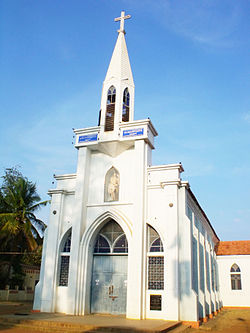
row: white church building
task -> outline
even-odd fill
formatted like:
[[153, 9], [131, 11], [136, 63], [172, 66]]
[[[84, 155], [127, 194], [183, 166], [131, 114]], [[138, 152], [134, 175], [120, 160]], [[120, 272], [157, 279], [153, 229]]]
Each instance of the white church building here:
[[[188, 181], [182, 180], [181, 174], [184, 170], [182, 164], [152, 165], [152, 152], [157, 132], [150, 119], [134, 120], [134, 83], [125, 39], [124, 20], [131, 17], [122, 12], [120, 17], [114, 20], [120, 21], [118, 36], [102, 89], [101, 106], [98, 126], [74, 130], [76, 137], [75, 147], [78, 151], [78, 159], [76, 173], [55, 176], [57, 187], [49, 191], [51, 198], [51, 210], [49, 224], [45, 235], [40, 280], [36, 287], [34, 305], [34, 309], [43, 312], [58, 312], [76, 315], [82, 315], [94, 313], [123, 314], [128, 318], [139, 319], [150, 318], [191, 322], [195, 325], [201, 320], [206, 321], [221, 310], [225, 296], [227, 306], [250, 306], [250, 276], [249, 272], [250, 246], [247, 241], [248, 250], [242, 253], [225, 254], [222, 249], [220, 256], [216, 255], [219, 239], [209, 220], [190, 189]], [[244, 282], [242, 269], [248, 270]], [[226, 282], [220, 281], [220, 275]], [[222, 293], [219, 289], [223, 285]]]

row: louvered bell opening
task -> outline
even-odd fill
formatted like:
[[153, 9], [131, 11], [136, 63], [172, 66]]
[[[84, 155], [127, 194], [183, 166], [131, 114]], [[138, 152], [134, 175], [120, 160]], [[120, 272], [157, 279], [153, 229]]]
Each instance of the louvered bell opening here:
[[123, 105], [122, 117], [122, 121], [124, 122], [128, 122], [129, 120], [129, 106]]
[[105, 131], [113, 131], [114, 129], [114, 119], [115, 107], [115, 103], [114, 103], [107, 105], [106, 112], [105, 127]]

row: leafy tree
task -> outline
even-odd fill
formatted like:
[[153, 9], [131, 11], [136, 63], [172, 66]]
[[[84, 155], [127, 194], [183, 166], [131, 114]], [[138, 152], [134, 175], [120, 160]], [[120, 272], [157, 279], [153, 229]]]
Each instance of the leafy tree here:
[[39, 266], [41, 265], [42, 251], [42, 245], [39, 245], [36, 250], [31, 253], [32, 252], [28, 252], [25, 250], [23, 255], [22, 258], [21, 262], [22, 264], [31, 265]]
[[42, 244], [42, 237], [46, 226], [43, 221], [42, 221], [35, 216], [35, 212], [40, 208], [48, 203], [48, 201], [41, 202], [38, 193], [37, 195], [36, 185], [23, 176], [20, 171], [15, 168], [6, 169], [3, 177], [3, 182], [0, 188], [0, 248], [5, 249], [5, 251], [22, 252], [25, 250], [34, 251], [38, 246]]
[[[39, 255], [41, 256], [42, 241], [44, 232], [46, 226], [44, 222], [37, 218], [35, 214], [41, 207], [46, 205], [48, 201], [41, 201], [36, 189], [36, 185], [23, 176], [21, 172], [16, 168], [5, 169], [2, 183], [0, 187], [0, 248], [1, 254], [0, 258], [2, 263], [8, 262], [8, 267], [9, 267], [7, 275], [10, 282], [11, 272], [11, 266], [14, 276], [12, 273], [12, 280], [20, 281], [21, 285], [22, 276], [22, 272], [19, 264], [23, 261], [30, 264], [39, 263]], [[6, 283], [6, 276], [3, 282]], [[25, 253], [24, 256], [18, 254]]]

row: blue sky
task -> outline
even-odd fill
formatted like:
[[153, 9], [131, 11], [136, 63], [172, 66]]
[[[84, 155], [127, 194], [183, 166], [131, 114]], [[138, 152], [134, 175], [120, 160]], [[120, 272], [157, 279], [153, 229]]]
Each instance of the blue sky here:
[[[194, 193], [205, 211], [221, 240], [250, 239], [250, 46], [250, 2], [246, 0], [125, 0], [0, 0], [0, 111], [1, 115], [0, 130], [0, 170], [3, 175], [4, 168], [19, 165], [23, 174], [36, 183], [41, 197], [47, 199], [47, 190], [52, 187], [53, 174], [75, 173], [77, 152], [72, 144], [73, 136], [72, 128], [82, 128], [97, 125], [102, 85], [116, 40], [119, 24], [113, 21], [123, 9], [133, 17], [125, 22], [127, 44], [136, 87], [135, 104], [135, 120], [150, 117], [159, 134], [156, 140], [156, 149], [153, 154], [153, 165], [182, 162], [185, 171], [182, 175], [183, 180], [188, 180]], [[48, 223], [48, 208], [40, 212], [40, 216]]]

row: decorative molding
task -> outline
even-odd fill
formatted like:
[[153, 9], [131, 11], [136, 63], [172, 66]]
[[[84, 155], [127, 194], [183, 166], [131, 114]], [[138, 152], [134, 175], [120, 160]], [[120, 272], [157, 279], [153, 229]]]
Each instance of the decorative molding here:
[[146, 169], [148, 169], [148, 172], [155, 171], [170, 170], [175, 169], [179, 169], [181, 173], [182, 171], [183, 173], [184, 169], [181, 163], [177, 163], [179, 164], [170, 164], [164, 165], [150, 166]]
[[124, 203], [116, 202], [105, 202], [107, 203], [97, 204], [88, 204], [85, 206], [90, 207], [102, 207], [109, 206], [107, 207], [114, 206], [118, 206], [133, 205], [133, 203], [129, 202], [122, 202]]
[[76, 174], [65, 174], [61, 175], [54, 175], [54, 178], [57, 180], [65, 180], [72, 179], [76, 179], [77, 174], [76, 176]]
[[180, 184], [181, 187], [186, 187], [188, 190], [190, 187], [190, 185], [188, 181], [181, 181]]
[[156, 185], [149, 185], [151, 184], [147, 185], [147, 189], [162, 189], [161, 185], [160, 184]]
[[173, 180], [161, 182], [160, 183], [161, 188], [164, 188], [165, 186], [174, 185], [180, 186], [181, 182], [181, 180], [179, 179], [177, 180]]
[[122, 129], [128, 127], [140, 126], [147, 125], [151, 131], [154, 136], [158, 136], [158, 133], [152, 123], [150, 119], [146, 119], [142, 120], [138, 120], [130, 122], [126, 122], [120, 123], [120, 129]]
[[70, 195], [74, 195], [75, 193], [75, 191], [73, 190], [69, 191], [62, 189], [51, 189], [46, 193], [51, 196], [55, 194]]
[[99, 133], [100, 131], [100, 126], [94, 126], [96, 127], [91, 127], [79, 129], [74, 129], [74, 133], [77, 135], [84, 134], [88, 134]]

